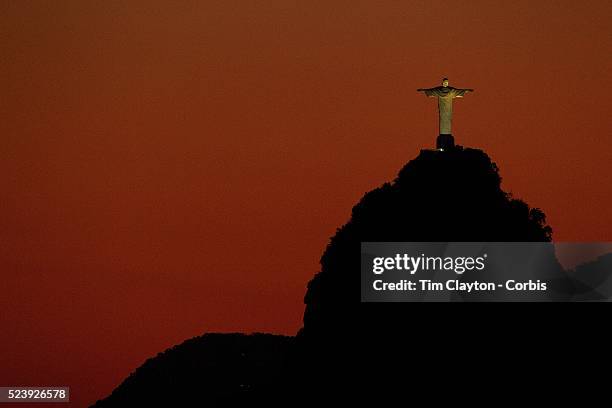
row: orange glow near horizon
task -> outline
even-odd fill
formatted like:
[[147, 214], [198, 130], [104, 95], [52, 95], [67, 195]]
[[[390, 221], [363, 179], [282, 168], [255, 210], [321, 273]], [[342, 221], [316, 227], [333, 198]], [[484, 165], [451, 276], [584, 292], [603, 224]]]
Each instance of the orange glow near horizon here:
[[612, 241], [612, 150], [610, 112], [612, 3], [608, 1], [475, 1], [452, 4], [442, 1], [375, 2], [336, 0], [295, 4], [282, 0], [261, 2], [227, 1], [66, 2], [5, 2], [0, 6], [1, 82], [0, 112], [2, 193], [1, 210], [0, 385], [70, 385], [75, 406], [83, 406], [106, 395], [148, 357], [186, 339], [210, 331], [258, 331], [293, 334], [300, 327], [306, 283], [318, 270], [318, 260], [334, 230], [348, 220], [351, 208], [366, 191], [394, 178], [398, 170], [423, 148], [434, 148], [438, 125], [436, 101], [417, 93], [415, 88], [436, 86], [443, 77], [450, 78], [451, 86], [475, 88], [475, 92], [454, 106], [453, 131], [458, 144], [484, 149], [499, 166], [504, 189], [545, 212], [557, 241]]

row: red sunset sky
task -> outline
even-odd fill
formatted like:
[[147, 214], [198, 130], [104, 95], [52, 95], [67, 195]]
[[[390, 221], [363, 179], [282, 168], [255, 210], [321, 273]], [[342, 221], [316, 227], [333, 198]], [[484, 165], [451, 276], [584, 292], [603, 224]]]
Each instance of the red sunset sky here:
[[349, 218], [351, 208], [365, 192], [393, 178], [402, 165], [435, 142], [438, 127], [435, 101], [417, 93], [416, 88], [437, 86], [444, 75], [453, 85], [477, 90], [455, 104], [453, 131], [459, 144], [484, 149], [500, 167], [504, 188], [546, 212], [557, 241], [612, 241], [612, 131], [611, 123], [612, 1], [336, 1], [102, 1], [64, 0], [60, 1], [4, 1], [0, 6], [0, 189], [0, 385], [70, 385], [75, 406], [83, 406], [104, 396], [147, 358], [183, 340], [210, 331], [261, 331], [292, 334], [301, 326], [305, 285], [315, 272], [328, 238]]

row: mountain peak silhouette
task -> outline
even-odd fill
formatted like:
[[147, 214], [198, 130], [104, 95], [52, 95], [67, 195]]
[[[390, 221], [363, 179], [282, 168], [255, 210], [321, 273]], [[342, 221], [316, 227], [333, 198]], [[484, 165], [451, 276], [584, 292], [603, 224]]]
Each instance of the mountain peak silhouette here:
[[[401, 169], [395, 180], [365, 194], [358, 204], [353, 207], [351, 219], [337, 231], [327, 247], [321, 259], [321, 270], [309, 284], [305, 298], [306, 308], [303, 333], [309, 334], [321, 331], [328, 333], [338, 328], [339, 317], [336, 312], [346, 317], [345, 305], [352, 304], [355, 299], [359, 299], [360, 243], [365, 242], [393, 241], [402, 242], [457, 242], [464, 241], [511, 242], [551, 241], [552, 229], [547, 225], [544, 213], [536, 208], [531, 208], [524, 202], [513, 197], [501, 189], [501, 179], [497, 165], [481, 150], [458, 146], [447, 150], [424, 150]], [[350, 290], [346, 290], [348, 273], [355, 276], [350, 281]]]
[[[503, 191], [497, 165], [481, 150], [455, 146], [444, 150], [424, 150], [401, 169], [393, 182], [388, 182], [369, 192], [353, 208], [350, 220], [336, 231], [321, 258], [321, 270], [308, 284], [305, 299], [304, 325], [295, 338], [222, 335], [201, 338], [195, 343], [186, 342], [175, 350], [149, 361], [125, 382], [108, 398], [97, 403], [99, 407], [133, 405], [139, 401], [147, 402], [147, 392], [154, 388], [160, 401], [170, 401], [175, 392], [190, 402], [223, 401], [227, 404], [249, 401], [278, 401], [279, 395], [321, 395], [331, 389], [337, 391], [341, 380], [356, 379], [357, 366], [375, 372], [391, 367], [370, 358], [363, 348], [364, 342], [370, 342], [371, 349], [390, 347], [388, 342], [410, 341], [412, 348], [445, 347], [448, 340], [463, 330], [477, 330], [476, 322], [483, 317], [480, 311], [473, 315], [474, 321], [465, 321], [457, 308], [438, 311], [409, 304], [361, 304], [360, 299], [360, 244], [366, 241], [416, 241], [420, 242], [495, 241], [551, 241], [552, 230], [546, 223], [544, 213]], [[224, 371], [246, 370], [248, 377], [239, 372], [225, 377], [227, 384], [221, 384], [215, 379], [215, 371], [225, 365]], [[239, 355], [245, 347], [260, 356], [260, 360], [241, 365]], [[241, 377], [251, 381], [258, 376], [258, 369], [262, 379], [251, 392], [240, 389]], [[401, 334], [407, 329], [411, 332], [410, 338]], [[452, 340], [467, 347], [467, 342]], [[512, 338], [513, 333], [505, 333], [505, 337]]]

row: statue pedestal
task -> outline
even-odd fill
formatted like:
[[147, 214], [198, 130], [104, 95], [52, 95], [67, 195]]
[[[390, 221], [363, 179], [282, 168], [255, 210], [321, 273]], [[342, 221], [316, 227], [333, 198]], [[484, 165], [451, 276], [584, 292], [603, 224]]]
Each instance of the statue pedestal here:
[[449, 150], [454, 148], [455, 146], [454, 141], [454, 137], [450, 134], [441, 134], [437, 137], [436, 144], [436, 148], [438, 149]]

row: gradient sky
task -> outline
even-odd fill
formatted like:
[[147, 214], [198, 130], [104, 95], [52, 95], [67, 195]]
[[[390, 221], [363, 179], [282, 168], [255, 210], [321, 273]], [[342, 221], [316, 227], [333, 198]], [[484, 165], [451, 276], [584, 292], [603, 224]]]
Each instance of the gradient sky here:
[[292, 334], [300, 327], [306, 283], [318, 269], [318, 260], [331, 234], [349, 218], [351, 208], [365, 192], [393, 178], [402, 165], [435, 142], [438, 127], [435, 101], [415, 92], [416, 88], [437, 86], [444, 75], [453, 85], [477, 90], [455, 104], [453, 131], [458, 143], [484, 149], [500, 167], [504, 188], [546, 213], [557, 241], [612, 241], [612, 135], [611, 120], [612, 1], [353, 1], [103, 1], [64, 0], [58, 1], [3, 1], [0, 6], [0, 189], [0, 385], [70, 385], [76, 407], [104, 396], [145, 359], [182, 340], [209, 331], [262, 331]]

